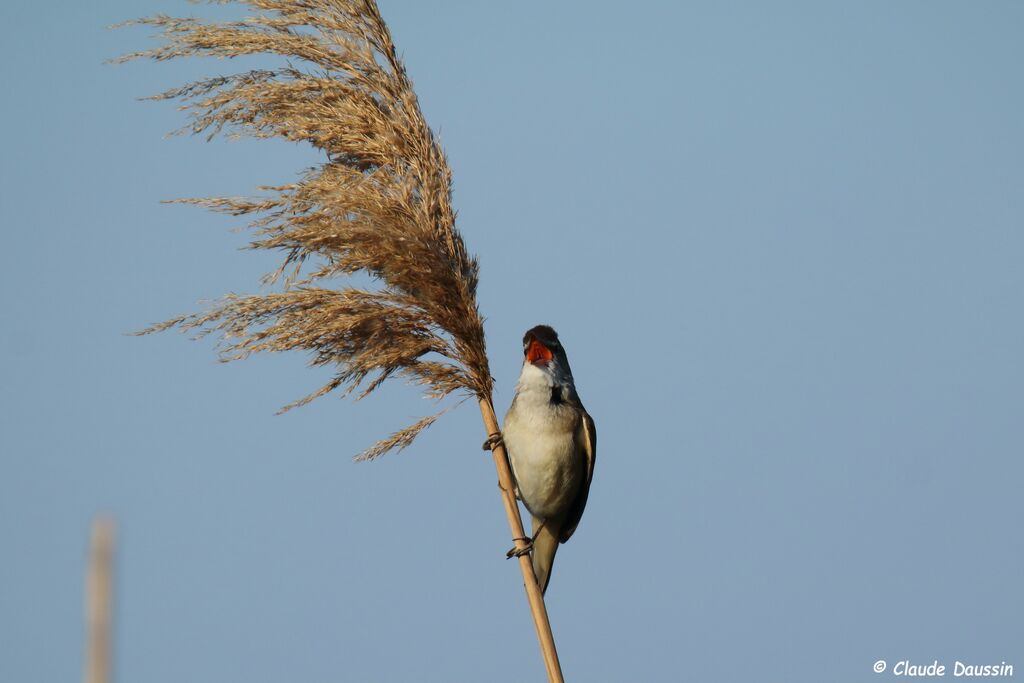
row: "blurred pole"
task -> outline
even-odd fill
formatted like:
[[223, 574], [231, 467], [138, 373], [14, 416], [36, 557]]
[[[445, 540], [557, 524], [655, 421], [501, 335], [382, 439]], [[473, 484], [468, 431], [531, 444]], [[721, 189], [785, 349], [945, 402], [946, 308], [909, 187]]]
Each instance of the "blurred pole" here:
[[84, 671], [84, 683], [111, 683], [111, 657], [113, 558], [115, 543], [115, 524], [112, 518], [98, 517], [93, 522], [85, 590], [86, 628], [86, 647]]

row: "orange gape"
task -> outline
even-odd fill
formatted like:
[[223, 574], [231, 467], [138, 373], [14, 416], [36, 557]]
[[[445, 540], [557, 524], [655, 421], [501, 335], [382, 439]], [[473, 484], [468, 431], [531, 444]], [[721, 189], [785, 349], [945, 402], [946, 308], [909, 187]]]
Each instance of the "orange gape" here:
[[533, 363], [537, 362], [538, 360], [549, 361], [554, 357], [551, 351], [536, 339], [533, 339], [528, 347], [527, 356], [528, 362]]

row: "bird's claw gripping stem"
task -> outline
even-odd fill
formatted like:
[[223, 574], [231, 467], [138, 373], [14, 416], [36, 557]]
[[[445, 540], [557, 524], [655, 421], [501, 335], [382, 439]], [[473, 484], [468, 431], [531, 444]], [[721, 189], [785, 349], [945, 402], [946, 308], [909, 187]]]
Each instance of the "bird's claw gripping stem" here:
[[506, 559], [510, 559], [513, 557], [520, 557], [529, 554], [533, 549], [533, 539], [525, 537], [515, 537], [513, 541], [526, 541], [526, 545], [522, 548], [514, 545], [506, 554]]
[[504, 446], [503, 438], [500, 432], [496, 432], [489, 435], [482, 445], [482, 450], [486, 450], [493, 451], [498, 445]]

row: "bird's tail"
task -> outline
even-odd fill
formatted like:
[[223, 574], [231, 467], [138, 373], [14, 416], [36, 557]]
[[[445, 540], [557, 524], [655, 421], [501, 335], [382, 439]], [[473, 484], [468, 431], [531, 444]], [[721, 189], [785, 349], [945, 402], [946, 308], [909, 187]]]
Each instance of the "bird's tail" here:
[[533, 541], [532, 562], [538, 585], [543, 594], [546, 590], [550, 578], [554, 560], [559, 544], [557, 525], [550, 523], [544, 524], [534, 516], [533, 521], [533, 532], [535, 536]]

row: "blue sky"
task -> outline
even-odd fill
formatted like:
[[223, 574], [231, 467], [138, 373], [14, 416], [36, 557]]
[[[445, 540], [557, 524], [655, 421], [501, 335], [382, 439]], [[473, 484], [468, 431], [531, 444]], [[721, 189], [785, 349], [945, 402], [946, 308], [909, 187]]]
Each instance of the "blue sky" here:
[[[510, 402], [524, 329], [542, 321], [558, 328], [601, 438], [587, 515], [556, 564], [547, 602], [567, 679], [583, 681], [869, 681], [878, 659], [1024, 664], [1023, 360], [1024, 6], [1013, 2], [930, 2], [442, 3], [380, 0], [426, 112], [451, 158], [460, 228], [482, 267], [480, 292], [500, 413]], [[0, 255], [0, 538], [0, 680], [73, 680], [81, 668], [83, 563], [90, 519], [103, 510], [119, 519], [116, 674], [124, 681], [518, 681], [544, 678], [517, 568], [503, 556], [510, 543], [479, 416], [470, 402], [442, 419], [406, 452], [356, 466], [350, 456], [429, 409], [411, 388], [396, 384], [357, 404], [330, 397], [277, 418], [273, 412], [326, 380], [297, 355], [219, 365], [210, 344], [170, 334], [138, 339], [125, 334], [229, 292], [253, 292], [275, 258], [245, 251], [235, 220], [158, 200], [210, 194], [246, 194], [257, 185], [286, 182], [319, 159], [311, 150], [283, 143], [164, 138], [184, 121], [172, 105], [133, 101], [189, 79], [233, 70], [227, 61], [103, 66], [104, 59], [151, 45], [145, 30], [108, 31], [106, 25], [142, 14], [228, 13], [173, 0], [0, 5], [4, 139], [0, 183], [5, 245]]]

